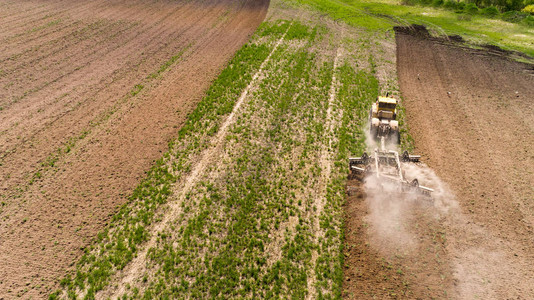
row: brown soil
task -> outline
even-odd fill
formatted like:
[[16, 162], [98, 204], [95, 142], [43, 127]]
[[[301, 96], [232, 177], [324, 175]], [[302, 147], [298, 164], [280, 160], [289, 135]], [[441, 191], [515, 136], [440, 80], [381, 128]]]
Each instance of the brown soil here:
[[368, 186], [359, 178], [347, 181], [347, 201], [345, 209], [346, 230], [345, 235], [344, 298], [351, 299], [434, 299], [446, 297], [452, 282], [450, 276], [450, 268], [443, 258], [446, 254], [446, 245], [443, 233], [441, 215], [429, 199], [410, 194], [405, 195]]
[[403, 283], [403, 278], [402, 273], [396, 271], [401, 267], [384, 258], [377, 250], [370, 246], [368, 239], [368, 224], [364, 221], [369, 212], [365, 199], [366, 195], [360, 179], [351, 179], [347, 184], [348, 188], [347, 201], [345, 207], [345, 216], [346, 224], [344, 257], [345, 255], [344, 277], [344, 297], [347, 299], [369, 299], [371, 298], [406, 297], [408, 293], [407, 285]]
[[452, 190], [459, 205], [459, 210], [445, 217], [442, 226], [446, 234], [447, 262], [451, 269], [454, 285], [449, 291], [448, 296], [461, 299], [532, 299], [534, 295], [534, 232], [534, 106], [532, 102], [534, 91], [534, 66], [514, 61], [501, 51], [476, 50], [453, 44], [418, 33], [413, 35], [408, 31], [397, 31], [397, 60], [399, 81], [411, 134], [415, 140], [417, 152], [423, 155], [423, 159]]
[[[73, 265], [81, 251], [127, 198], [149, 167], [167, 148], [167, 144], [224, 64], [243, 44], [265, 16], [269, 1], [242, 0], [168, 1], [23, 1], [0, 1], [2, 26], [0, 33], [1, 44], [0, 97], [0, 229], [0, 299], [20, 296], [42, 298], [57, 284], [57, 280]], [[150, 76], [172, 57], [181, 53], [180, 59], [158, 76]]]

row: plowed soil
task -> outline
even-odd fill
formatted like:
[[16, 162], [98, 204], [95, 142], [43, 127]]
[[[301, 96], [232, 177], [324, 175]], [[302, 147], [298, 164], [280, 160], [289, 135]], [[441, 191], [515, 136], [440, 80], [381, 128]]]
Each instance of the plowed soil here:
[[424, 32], [414, 32], [398, 31], [396, 36], [398, 76], [411, 134], [414, 138], [417, 152], [423, 155], [423, 159], [451, 188], [460, 210], [443, 222], [446, 239], [447, 256], [445, 260], [450, 266], [454, 285], [447, 295], [461, 299], [532, 299], [534, 295], [534, 232], [534, 102], [534, 66], [509, 59], [506, 53], [492, 49], [477, 50], [430, 37]]
[[167, 148], [167, 144], [228, 59], [241, 47], [264, 18], [269, 4], [268, 0], [143, 1], [105, 0], [81, 1], [1, 1], [0, 58], [0, 257], [0, 298], [31, 297], [42, 298], [57, 285], [57, 281], [73, 264], [91, 240], [126, 199], [151, 165]]

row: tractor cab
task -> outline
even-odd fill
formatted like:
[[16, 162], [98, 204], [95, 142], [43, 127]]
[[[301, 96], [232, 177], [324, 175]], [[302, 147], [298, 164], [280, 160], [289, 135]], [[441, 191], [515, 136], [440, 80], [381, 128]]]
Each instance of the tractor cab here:
[[379, 142], [383, 136], [387, 140], [396, 140], [397, 144], [400, 140], [400, 134], [397, 119], [396, 121], [397, 113], [397, 102], [396, 98], [379, 96], [374, 104], [373, 102], [369, 115], [370, 133], [373, 138]]
[[396, 119], [397, 109], [396, 111], [397, 100], [393, 98], [387, 97], [383, 97], [379, 96], [376, 103], [377, 107], [375, 111], [373, 112], [376, 112], [376, 118], [383, 119], [395, 120]]

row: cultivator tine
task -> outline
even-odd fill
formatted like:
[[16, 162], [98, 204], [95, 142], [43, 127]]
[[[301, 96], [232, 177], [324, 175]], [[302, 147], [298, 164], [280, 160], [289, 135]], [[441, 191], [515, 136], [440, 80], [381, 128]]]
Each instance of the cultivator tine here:
[[406, 151], [404, 151], [401, 157], [401, 160], [404, 162], [419, 162], [421, 157], [420, 155], [411, 155]]
[[369, 160], [370, 159], [368, 154], [364, 152], [361, 157], [359, 157], [349, 158], [349, 164], [351, 167], [357, 165], [367, 165]]
[[431, 194], [434, 190], [428, 187], [423, 186], [419, 185], [419, 183], [417, 179], [415, 179], [411, 182], [404, 182], [405, 191], [410, 191], [415, 192], [422, 195], [429, 197], [431, 197]]
[[435, 191], [434, 190], [430, 188], [422, 186], [420, 186], [418, 190], [422, 195], [429, 197], [431, 197], [431, 193]]
[[351, 166], [351, 170], [359, 173], [365, 173], [366, 171], [366, 169], [364, 168], [359, 167], [355, 166]]

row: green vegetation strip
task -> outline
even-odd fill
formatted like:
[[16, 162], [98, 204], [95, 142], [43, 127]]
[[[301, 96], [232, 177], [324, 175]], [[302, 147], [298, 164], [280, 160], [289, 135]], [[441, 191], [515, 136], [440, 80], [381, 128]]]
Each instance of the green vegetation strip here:
[[[96, 292], [108, 285], [112, 275], [123, 268], [136, 254], [139, 246], [148, 239], [148, 227], [156, 221], [156, 213], [160, 207], [166, 203], [171, 193], [171, 186], [191, 170], [191, 158], [207, 145], [210, 135], [214, 133], [226, 115], [230, 113], [240, 92], [244, 89], [270, 51], [269, 46], [261, 45], [247, 44], [238, 52], [228, 66], [214, 82], [204, 98], [189, 117], [187, 122], [178, 133], [179, 138], [174, 142], [170, 144], [170, 151], [165, 154], [147, 174], [143, 181], [129, 198], [129, 200], [112, 219], [107, 229], [100, 233], [92, 246], [84, 249], [85, 253], [77, 264], [76, 273], [61, 280], [62, 289], [52, 294], [50, 298], [66, 297], [74, 299], [81, 293], [85, 299], [93, 299]], [[165, 65], [161, 69], [169, 67]]]
[[[368, 109], [373, 101], [378, 96], [379, 90], [378, 81], [374, 75], [374, 69], [356, 71], [348, 64], [344, 64], [338, 70], [338, 76], [340, 84], [337, 96], [337, 113], [335, 110], [333, 115], [342, 117], [336, 129], [334, 138], [337, 142], [334, 146], [335, 154], [332, 175], [328, 184], [324, 210], [320, 217], [320, 225], [326, 232], [325, 238], [320, 242], [319, 255], [316, 265], [317, 283], [320, 288], [331, 290], [336, 299], [341, 297], [343, 278], [343, 248], [344, 234], [343, 205], [345, 201], [345, 189], [347, 174], [349, 168], [347, 158], [356, 154], [360, 155], [366, 149], [364, 132], [367, 120]], [[321, 293], [318, 298], [323, 298]]]
[[[312, 157], [304, 157], [302, 151], [317, 151], [312, 138], [308, 134], [295, 132], [308, 126], [309, 134], [317, 134], [315, 130], [321, 120], [315, 118], [318, 109], [324, 109], [321, 101], [327, 98], [330, 76], [325, 76], [327, 82], [320, 82], [315, 79], [317, 72], [313, 53], [308, 52], [308, 47], [316, 39], [316, 30], [297, 23], [291, 26], [286, 36], [286, 43], [273, 53], [271, 60], [265, 70], [265, 76], [239, 115], [226, 140], [224, 156], [219, 160], [225, 164], [215, 165], [193, 190], [183, 208], [183, 214], [176, 219], [175, 225], [161, 234], [157, 246], [149, 250], [149, 270], [144, 278], [140, 289], [136, 286], [127, 296], [134, 298], [229, 298], [234, 297], [265, 298], [287, 296], [302, 298], [307, 292], [307, 272], [310, 268], [312, 241], [311, 220], [303, 215], [310, 215], [311, 207], [302, 201], [313, 199], [299, 194], [300, 190], [308, 190], [313, 183], [307, 171], [315, 162]], [[266, 30], [260, 30], [259, 36], [267, 37], [277, 32], [281, 27], [274, 25]], [[290, 219], [296, 220], [295, 232], [289, 228]], [[279, 232], [283, 237], [276, 239]]]

